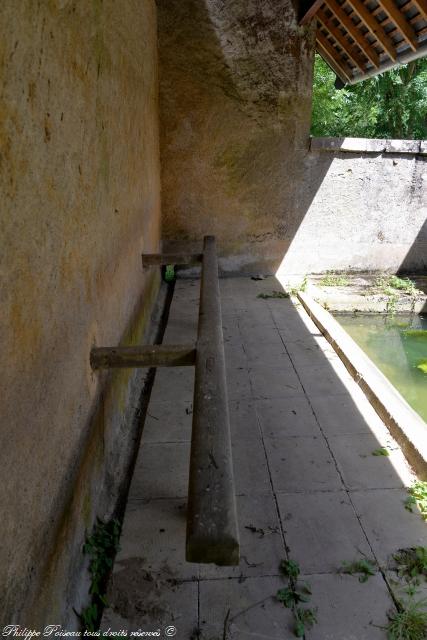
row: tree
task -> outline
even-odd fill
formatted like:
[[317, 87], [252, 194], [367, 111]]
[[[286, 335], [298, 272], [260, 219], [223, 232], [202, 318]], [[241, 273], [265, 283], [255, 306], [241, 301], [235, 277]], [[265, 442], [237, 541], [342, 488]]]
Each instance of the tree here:
[[427, 139], [427, 59], [422, 59], [408, 63], [352, 86], [347, 86], [340, 91], [334, 88], [335, 74], [320, 56], [316, 54], [314, 72], [312, 123], [311, 133], [315, 136], [342, 136], [417, 139]]

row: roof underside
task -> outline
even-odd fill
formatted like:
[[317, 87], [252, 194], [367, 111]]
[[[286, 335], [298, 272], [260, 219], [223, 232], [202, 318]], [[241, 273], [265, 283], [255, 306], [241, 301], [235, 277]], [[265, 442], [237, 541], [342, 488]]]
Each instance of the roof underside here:
[[351, 84], [419, 57], [427, 56], [427, 0], [329, 0], [315, 0], [303, 17], [299, 24], [306, 24], [313, 19], [317, 19], [316, 47], [318, 52], [345, 84]]

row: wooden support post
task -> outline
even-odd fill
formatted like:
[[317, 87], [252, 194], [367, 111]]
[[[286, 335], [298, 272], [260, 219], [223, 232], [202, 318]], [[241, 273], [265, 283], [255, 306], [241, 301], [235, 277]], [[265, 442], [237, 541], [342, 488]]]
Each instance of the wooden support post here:
[[193, 254], [142, 254], [142, 263], [144, 267], [152, 266], [173, 265], [196, 264], [202, 262], [202, 254]]
[[143, 346], [117, 347], [108, 347], [92, 348], [90, 356], [90, 362], [93, 369], [116, 368], [139, 367], [182, 366], [190, 366], [195, 364], [196, 356], [196, 350], [194, 345], [145, 345]]
[[207, 235], [204, 239], [195, 377], [192, 436], [188, 502], [186, 556], [187, 561], [231, 566], [239, 563], [239, 542], [232, 460], [222, 323], [215, 238]]

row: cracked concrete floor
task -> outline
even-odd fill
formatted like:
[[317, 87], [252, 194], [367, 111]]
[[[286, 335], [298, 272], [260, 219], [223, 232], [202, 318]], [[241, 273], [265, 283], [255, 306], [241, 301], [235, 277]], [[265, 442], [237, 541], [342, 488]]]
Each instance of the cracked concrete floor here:
[[[278, 589], [287, 586], [278, 565], [288, 555], [300, 564], [302, 581], [310, 583], [312, 594], [309, 607], [317, 607], [318, 622], [305, 637], [322, 640], [373, 640], [386, 637], [387, 612], [393, 608], [391, 575], [387, 570], [391, 554], [400, 548], [427, 544], [427, 526], [418, 514], [404, 509], [405, 489], [415, 479], [399, 448], [337, 356], [302, 309], [285, 299], [259, 299], [256, 294], [281, 289], [274, 277], [259, 281], [239, 277], [220, 280], [237, 500], [241, 542], [240, 567], [226, 568], [185, 563], [185, 516], [190, 448], [194, 368], [159, 369], [156, 375], [126, 511], [121, 542], [108, 592], [109, 607], [104, 613], [101, 629], [159, 631], [163, 638], [175, 626], [177, 638], [212, 640], [262, 638], [281, 639], [294, 637], [292, 613], [274, 598]], [[196, 338], [199, 280], [177, 280], [164, 343], [188, 342]], [[342, 564], [365, 556], [378, 563], [380, 570], [364, 584], [355, 576], [337, 573]], [[372, 456], [374, 450], [386, 446], [391, 456]]]

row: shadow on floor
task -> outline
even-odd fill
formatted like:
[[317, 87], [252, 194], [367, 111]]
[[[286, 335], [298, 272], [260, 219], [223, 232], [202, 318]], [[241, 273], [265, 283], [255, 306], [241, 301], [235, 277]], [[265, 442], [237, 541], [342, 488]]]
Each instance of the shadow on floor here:
[[[129, 497], [121, 543], [108, 593], [110, 608], [104, 612], [102, 630], [139, 629], [164, 632], [171, 625], [178, 629], [176, 637], [215, 640], [226, 638], [293, 638], [293, 615], [274, 596], [287, 582], [279, 571], [280, 561], [288, 556], [299, 563], [303, 580], [311, 585], [310, 607], [317, 607], [317, 623], [306, 637], [334, 640], [386, 638], [387, 613], [393, 606], [392, 555], [400, 548], [427, 544], [427, 528], [418, 513], [409, 513], [403, 506], [413, 476], [400, 449], [328, 343], [302, 309], [294, 307], [289, 299], [259, 299], [257, 294], [282, 289], [273, 277], [258, 282], [248, 278], [221, 279], [222, 304], [236, 491], [241, 540], [241, 561], [238, 568], [185, 563], [185, 514], [188, 478], [194, 369], [162, 369], [157, 372]], [[196, 337], [199, 282], [191, 280], [178, 280], [164, 343], [188, 342]], [[364, 584], [356, 576], [339, 574], [341, 563], [367, 557], [381, 569]], [[389, 449], [389, 457], [372, 455], [380, 446]]]

